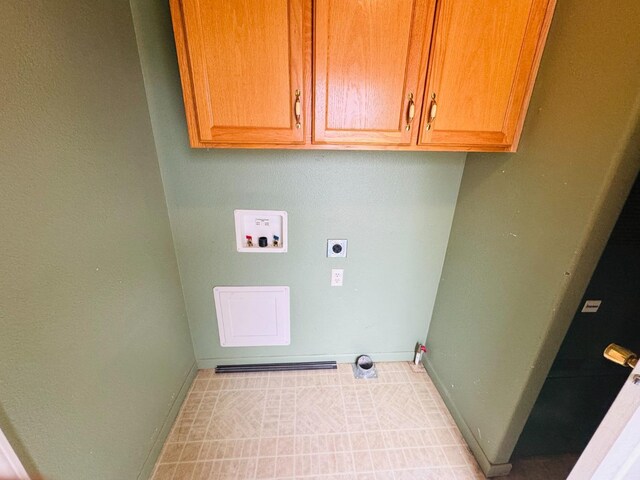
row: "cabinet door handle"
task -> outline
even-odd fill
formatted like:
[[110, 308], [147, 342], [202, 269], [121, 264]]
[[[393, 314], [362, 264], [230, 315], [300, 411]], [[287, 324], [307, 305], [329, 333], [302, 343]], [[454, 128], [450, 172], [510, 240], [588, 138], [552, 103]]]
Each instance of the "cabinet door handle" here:
[[405, 129], [407, 131], [411, 130], [411, 125], [415, 115], [415, 106], [414, 97], [413, 93], [409, 93], [408, 97], [409, 99], [407, 111], [407, 123]]
[[426, 130], [430, 130], [432, 125], [432, 122], [435, 120], [437, 112], [437, 108], [436, 95], [434, 92], [431, 97], [431, 104], [430, 106], [428, 120], [426, 126]]
[[301, 128], [301, 101], [300, 97], [301, 93], [300, 90], [296, 90], [295, 94], [294, 111], [295, 118], [296, 122], [296, 128], [299, 129]]

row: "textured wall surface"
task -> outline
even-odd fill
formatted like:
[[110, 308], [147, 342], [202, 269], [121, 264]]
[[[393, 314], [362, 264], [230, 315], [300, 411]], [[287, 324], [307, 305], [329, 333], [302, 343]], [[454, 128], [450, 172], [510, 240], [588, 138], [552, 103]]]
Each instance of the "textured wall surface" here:
[[640, 4], [636, 0], [589, 2], [562, 0], [558, 4], [526, 123], [518, 154], [470, 154], [467, 159], [445, 263], [427, 343], [431, 349], [429, 369], [438, 377], [440, 387], [488, 460], [498, 464], [507, 462], [563, 337], [640, 164], [640, 151], [637, 132], [640, 97]]
[[27, 467], [49, 479], [135, 479], [142, 472], [143, 478], [153, 460], [153, 445], [193, 365], [194, 359], [150, 122], [128, 1], [89, 2], [73, 0], [21, 2], [3, 1], [0, 22], [0, 82], [2, 93], [0, 116], [0, 425]]
[[[225, 361], [285, 360], [318, 357], [352, 360], [355, 353], [369, 352], [376, 358], [409, 359], [416, 341], [425, 337], [437, 288], [465, 157], [465, 154], [211, 150], [189, 149], [175, 52], [167, 2], [133, 0], [132, 7], [157, 148], [159, 156], [196, 355], [200, 365], [209, 366]], [[287, 347], [220, 348], [212, 290], [216, 285], [274, 285], [291, 286], [291, 345]], [[235, 252], [233, 212], [237, 208], [286, 210], [289, 215], [289, 252], [284, 255], [239, 254]], [[348, 238], [349, 251], [347, 260], [325, 258], [326, 238]], [[343, 288], [330, 288], [330, 268], [344, 265], [345, 279]]]

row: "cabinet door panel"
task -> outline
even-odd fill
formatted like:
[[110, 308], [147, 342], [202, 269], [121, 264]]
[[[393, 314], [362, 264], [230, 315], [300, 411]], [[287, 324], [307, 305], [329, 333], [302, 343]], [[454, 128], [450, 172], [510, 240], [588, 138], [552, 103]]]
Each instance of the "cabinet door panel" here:
[[[314, 143], [378, 144], [385, 145], [407, 145], [416, 139], [424, 79], [424, 71], [433, 20], [434, 0], [315, 0], [314, 59]], [[410, 94], [412, 94], [416, 110], [412, 128], [407, 129]]]
[[[185, 98], [186, 103], [192, 103], [199, 141], [219, 143], [300, 143], [304, 141], [303, 28], [303, 0], [171, 0], [176, 38], [182, 33], [187, 62], [180, 62], [184, 88], [185, 79], [190, 82], [191, 98]], [[295, 111], [296, 91], [300, 91], [300, 128], [297, 129]], [[184, 72], [183, 63], [189, 69]]]
[[[545, 19], [549, 21], [554, 2], [549, 0], [441, 0], [438, 7], [424, 106], [422, 116], [420, 144], [431, 145], [511, 146], [516, 138], [516, 134], [527, 106], [529, 93], [534, 80], [540, 53], [546, 37]], [[435, 118], [430, 122], [430, 114], [435, 112]], [[438, 108], [431, 112], [434, 101]]]

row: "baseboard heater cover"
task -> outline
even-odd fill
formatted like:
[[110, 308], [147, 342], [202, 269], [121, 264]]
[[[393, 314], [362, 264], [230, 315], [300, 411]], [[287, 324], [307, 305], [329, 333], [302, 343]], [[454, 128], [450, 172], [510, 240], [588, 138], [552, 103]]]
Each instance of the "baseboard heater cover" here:
[[215, 373], [235, 373], [258, 372], [283, 371], [316, 370], [320, 370], [337, 369], [337, 365], [336, 361], [319, 361], [315, 362], [300, 362], [278, 363], [252, 364], [226, 365], [218, 365], [215, 369]]

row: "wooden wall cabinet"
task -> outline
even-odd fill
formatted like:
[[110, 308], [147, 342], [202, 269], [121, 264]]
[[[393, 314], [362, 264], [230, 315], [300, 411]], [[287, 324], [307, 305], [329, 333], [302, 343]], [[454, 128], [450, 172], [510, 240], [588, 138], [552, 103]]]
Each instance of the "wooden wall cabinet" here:
[[515, 150], [527, 107], [551, 18], [553, 3], [548, 0], [439, 0], [429, 65], [425, 107], [423, 111], [419, 144], [436, 148], [441, 147], [480, 150]]
[[511, 151], [516, 149], [556, 0], [313, 0], [214, 0], [170, 0], [190, 141], [193, 147]]
[[435, 0], [372, 0], [368, 1], [338, 0], [316, 0], [314, 9], [313, 62], [314, 80], [313, 143], [359, 145], [410, 145], [416, 143], [435, 4]]
[[304, 132], [308, 122], [303, 116], [304, 102], [310, 93], [305, 80], [305, 64], [310, 54], [310, 47], [305, 42], [304, 7], [306, 0], [257, 1], [253, 0], [172, 0], [170, 2], [191, 145], [195, 147], [234, 146], [269, 144], [279, 146], [305, 144]]

